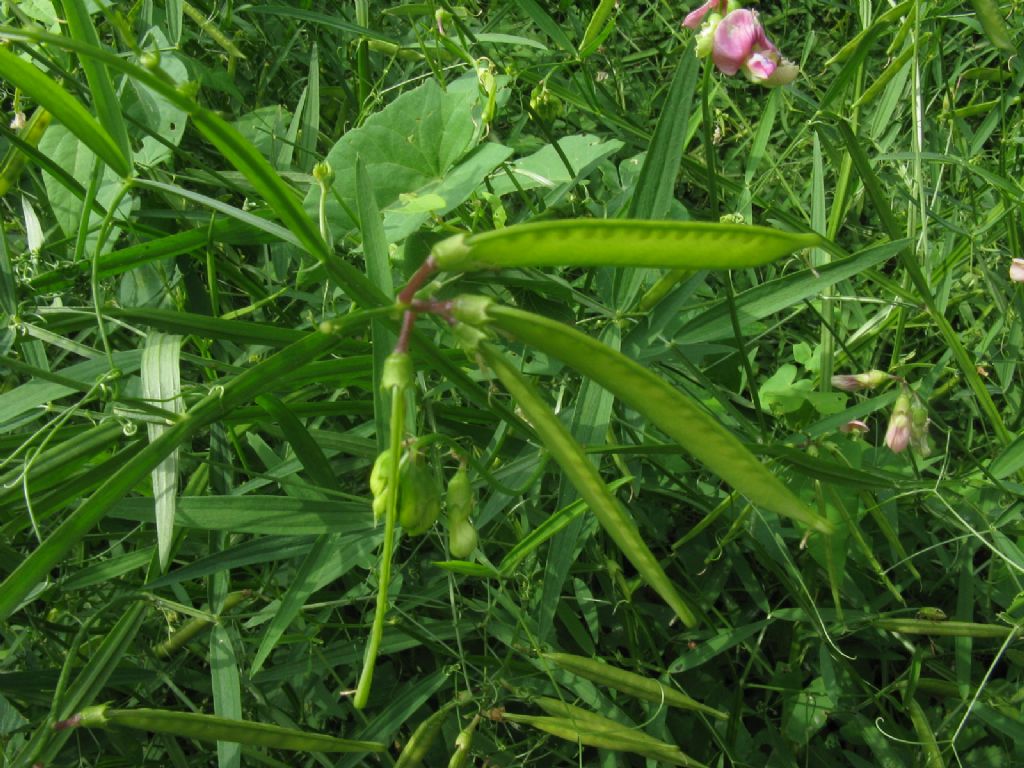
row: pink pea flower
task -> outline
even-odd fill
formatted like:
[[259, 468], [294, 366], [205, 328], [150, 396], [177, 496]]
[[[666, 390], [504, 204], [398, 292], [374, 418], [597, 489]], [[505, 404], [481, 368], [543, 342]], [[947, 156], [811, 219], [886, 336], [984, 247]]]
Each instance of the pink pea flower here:
[[682, 26], [695, 30], [699, 27], [709, 13], [713, 10], [717, 10], [722, 13], [725, 12], [728, 0], [709, 0], [701, 6], [687, 15], [682, 23]]
[[769, 40], [755, 12], [745, 9], [739, 9], [731, 12], [722, 19], [715, 29], [712, 50], [713, 61], [719, 70], [728, 75], [733, 75], [741, 70], [753, 82], [772, 87], [788, 84], [798, 75], [799, 67], [782, 57], [775, 45]]
[[1015, 282], [1024, 282], [1024, 259], [1016, 258], [1012, 260], [1009, 272], [1010, 279]]

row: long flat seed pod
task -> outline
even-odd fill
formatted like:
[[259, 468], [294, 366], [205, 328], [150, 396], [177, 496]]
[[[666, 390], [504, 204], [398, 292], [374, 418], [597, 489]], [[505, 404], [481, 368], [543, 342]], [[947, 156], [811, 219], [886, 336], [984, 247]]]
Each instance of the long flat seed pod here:
[[657, 592], [687, 626], [693, 626], [697, 619], [689, 604], [679, 592], [643, 539], [632, 519], [610, 492], [579, 446], [532, 385], [509, 362], [501, 352], [487, 344], [480, 343], [477, 349], [484, 361], [496, 374], [521, 408], [540, 439], [594, 513], [604, 530], [634, 566], [643, 580]]
[[598, 684], [644, 700], [661, 703], [678, 708], [702, 712], [718, 719], [727, 720], [728, 714], [700, 703], [677, 690], [664, 685], [658, 680], [640, 675], [590, 658], [564, 653], [541, 653], [541, 657], [550, 661], [560, 668]]
[[604, 266], [703, 269], [723, 269], [753, 267], [765, 264], [800, 249], [821, 246], [826, 242], [818, 234], [786, 232], [759, 226], [695, 222], [585, 219], [553, 221], [517, 225], [473, 235], [457, 235], [435, 245], [431, 253], [439, 269], [447, 271], [468, 271], [484, 269], [569, 266], [586, 267]]
[[675, 745], [658, 741], [607, 718], [603, 724], [597, 721], [598, 716], [584, 720], [577, 718], [536, 716], [505, 712], [502, 718], [507, 721], [527, 725], [568, 741], [585, 745], [642, 755], [663, 763], [691, 768], [707, 768], [703, 764], [684, 754]]
[[[827, 520], [813, 512], [758, 460], [741, 442], [691, 399], [640, 365], [588, 336], [554, 320], [494, 303], [486, 303], [482, 313], [498, 328], [552, 356], [557, 357], [610, 391], [618, 398], [642, 414], [705, 465], [755, 504], [778, 514], [791, 517], [820, 532], [829, 533], [833, 528]], [[475, 317], [479, 318], [481, 306], [474, 306]]]
[[252, 746], [298, 751], [321, 752], [383, 752], [386, 746], [379, 742], [350, 740], [263, 723], [241, 720], [235, 720], [204, 714], [143, 708], [128, 710], [109, 709], [104, 705], [84, 708], [80, 713], [54, 726], [59, 729], [71, 727], [106, 727], [115, 726], [208, 741], [230, 741]]

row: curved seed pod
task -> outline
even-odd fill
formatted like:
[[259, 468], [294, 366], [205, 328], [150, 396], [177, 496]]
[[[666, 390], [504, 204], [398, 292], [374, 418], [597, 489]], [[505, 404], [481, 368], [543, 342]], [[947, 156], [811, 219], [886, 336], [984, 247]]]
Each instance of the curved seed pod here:
[[541, 658], [547, 659], [560, 668], [596, 683], [644, 700], [661, 703], [678, 708], [701, 712], [721, 720], [728, 720], [728, 714], [700, 703], [675, 689], [664, 685], [658, 680], [640, 675], [590, 658], [563, 653], [540, 653]]
[[688, 397], [648, 370], [598, 341], [559, 322], [531, 313], [492, 303], [485, 310], [494, 325], [521, 340], [564, 361], [584, 375], [589, 377], [642, 414], [753, 503], [781, 515], [791, 517], [823, 533], [832, 532], [831, 523], [811, 510], [759, 461], [736, 437]]
[[604, 266], [703, 269], [724, 269], [760, 266], [800, 249], [821, 246], [828, 242], [817, 234], [784, 232], [761, 226], [696, 222], [585, 219], [553, 221], [516, 225], [474, 235], [456, 235], [435, 245], [431, 253], [439, 269], [447, 271], [465, 271], [518, 267], [574, 266], [589, 267]]
[[402, 465], [398, 496], [398, 521], [407, 535], [416, 536], [425, 533], [440, 516], [441, 498], [432, 473], [426, 465], [412, 457]]
[[129, 710], [110, 709], [105, 705], [84, 708], [79, 714], [54, 727], [102, 727], [116, 726], [209, 741], [227, 741], [278, 749], [317, 752], [383, 752], [386, 746], [380, 742], [350, 740], [262, 723], [224, 718], [211, 715], [144, 708]]
[[644, 540], [631, 517], [611, 493], [579, 446], [534, 387], [505, 356], [488, 344], [482, 343], [476, 348], [480, 357], [497, 375], [518, 404], [542, 441], [594, 513], [604, 530], [634, 566], [644, 581], [654, 589], [688, 627], [696, 625], [697, 617], [687, 601], [680, 593]]
[[404, 747], [395, 764], [395, 768], [415, 768], [419, 767], [440, 734], [443, 722], [455, 705], [455, 700], [447, 703], [436, 712], [420, 723]]
[[554, 698], [540, 696], [531, 700], [549, 715], [556, 717], [578, 722], [585, 727], [593, 728], [600, 731], [612, 728], [611, 723], [615, 723], [620, 729], [628, 729], [630, 739], [640, 742], [646, 742], [656, 749], [664, 747], [665, 743], [647, 733], [619, 723], [599, 714]]
[[689, 768], [708, 768], [703, 764], [686, 755], [675, 745], [660, 741], [606, 718], [596, 715], [585, 721], [573, 718], [534, 716], [505, 712], [502, 718], [510, 722], [525, 724], [574, 743], [637, 754], [669, 764]]

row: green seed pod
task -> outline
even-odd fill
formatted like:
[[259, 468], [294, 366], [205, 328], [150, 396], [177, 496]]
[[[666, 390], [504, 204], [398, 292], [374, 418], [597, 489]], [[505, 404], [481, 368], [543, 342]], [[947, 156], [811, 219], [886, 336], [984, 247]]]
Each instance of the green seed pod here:
[[423, 535], [440, 516], [441, 498], [430, 469], [413, 457], [402, 464], [399, 486], [399, 522], [406, 533], [411, 536]]

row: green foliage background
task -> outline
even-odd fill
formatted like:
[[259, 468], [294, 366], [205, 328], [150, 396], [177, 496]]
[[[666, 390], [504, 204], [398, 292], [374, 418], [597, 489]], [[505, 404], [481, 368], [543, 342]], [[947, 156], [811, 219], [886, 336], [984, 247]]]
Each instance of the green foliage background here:
[[[267, 4], [144, 2], [112, 6], [27, 0], [5, 4], [0, 236], [0, 473], [0, 739], [4, 765], [392, 765], [418, 724], [451, 704], [425, 766], [446, 762], [459, 731], [480, 714], [469, 753], [474, 765], [655, 765], [653, 757], [568, 742], [498, 713], [537, 714], [537, 697], [559, 698], [676, 746], [706, 766], [1009, 766], [1024, 762], [1020, 683], [1021, 479], [1020, 290], [1006, 278], [1011, 258], [1021, 257], [1022, 143], [1019, 6], [991, 1], [758, 5], [769, 36], [803, 71], [793, 85], [772, 91], [704, 69], [680, 20], [689, 9], [664, 2], [321, 3]], [[731, 431], [837, 532], [820, 536], [739, 496], [630, 407], [535, 347], [499, 340], [582, 446], [700, 620], [685, 629], [604, 533], [492, 372], [464, 353], [447, 322], [424, 316], [412, 345], [417, 374], [405, 424], [441, 487], [468, 460], [480, 542], [471, 564], [449, 564], [445, 526], [399, 541], [371, 698], [360, 712], [351, 703], [373, 617], [382, 529], [373, 527], [367, 479], [390, 423], [379, 376], [399, 325], [389, 300], [443, 237], [556, 218], [630, 218], [743, 222], [824, 235], [835, 247], [806, 250], [764, 267], [726, 272], [571, 267], [441, 275], [426, 293], [439, 300], [474, 292], [574, 325], [661, 376]], [[339, 757], [115, 729], [54, 731], [51, 724], [102, 701], [117, 707], [203, 712], [386, 744], [387, 753]], [[932, 455], [890, 453], [882, 441], [896, 389], [850, 395], [830, 388], [831, 375], [877, 368], [904, 378], [929, 408]], [[722, 721], [611, 689], [553, 665], [544, 650], [595, 658], [659, 681], [729, 715]], [[161, 565], [154, 514], [175, 522]], [[312, 171], [325, 158], [335, 177], [325, 196]], [[602, 14], [597, 46], [581, 44], [595, 13]], [[839, 432], [853, 418], [869, 423], [863, 437]], [[19, 110], [30, 118], [22, 132], [5, 127]], [[315, 332], [325, 319], [340, 324], [334, 336]]]

